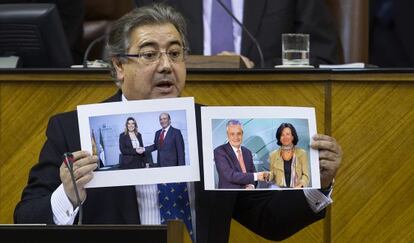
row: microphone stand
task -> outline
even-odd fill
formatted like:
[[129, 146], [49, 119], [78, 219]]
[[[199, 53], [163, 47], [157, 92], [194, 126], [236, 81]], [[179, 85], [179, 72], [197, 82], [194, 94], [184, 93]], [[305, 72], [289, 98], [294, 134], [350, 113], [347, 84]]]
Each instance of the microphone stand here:
[[216, 0], [223, 8], [232, 18], [246, 33], [248, 35], [255, 45], [258, 51], [260, 59], [260, 64], [261, 68], [263, 68], [265, 67], [263, 54], [261, 49], [260, 45], [257, 40], [248, 30], [232, 13], [223, 3], [221, 0]]
[[73, 170], [73, 155], [70, 153], [66, 153], [62, 156], [64, 157], [64, 162], [68, 169], [70, 173], [71, 178], [74, 188], [77, 201], [77, 205], [79, 209], [78, 225], [82, 225], [82, 221], [83, 213], [82, 204], [80, 199], [79, 192], [77, 187], [75, 178]]
[[85, 52], [83, 60], [83, 68], [87, 68], [88, 66], [87, 61], [89, 54], [90, 51], [95, 44], [101, 41], [106, 38], [106, 36], [108, 35], [104, 34], [100, 36], [91, 42], [88, 46]]

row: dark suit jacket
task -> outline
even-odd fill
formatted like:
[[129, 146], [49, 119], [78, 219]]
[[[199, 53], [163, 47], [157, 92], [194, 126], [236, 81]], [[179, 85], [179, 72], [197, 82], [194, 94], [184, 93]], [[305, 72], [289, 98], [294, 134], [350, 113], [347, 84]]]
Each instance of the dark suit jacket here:
[[252, 154], [250, 150], [245, 147], [241, 146], [241, 149], [246, 168], [247, 173], [243, 173], [236, 155], [233, 150], [230, 144], [226, 143], [218, 147], [214, 150], [214, 159], [219, 177], [219, 181], [218, 188], [230, 188], [237, 189], [244, 188], [248, 184], [254, 184], [254, 177], [253, 173], [256, 171], [253, 163]]
[[[256, 38], [260, 45], [263, 53], [266, 68], [272, 68], [276, 65], [281, 64], [281, 33], [306, 33], [310, 34], [310, 61], [312, 65], [321, 64], [330, 64], [339, 62], [339, 37], [333, 23], [333, 18], [323, 0], [244, 0], [243, 23], [252, 35]], [[171, 0], [167, 1], [159, 0], [135, 0], [137, 6], [141, 6], [153, 2], [162, 1], [171, 5], [183, 14], [187, 21], [187, 37], [189, 41], [190, 49], [190, 53], [202, 55], [204, 47], [203, 20], [203, 5], [202, 0]], [[244, 31], [242, 32], [241, 54], [249, 58], [254, 62], [256, 67], [260, 67], [260, 60], [259, 53], [254, 43]]]
[[180, 130], [170, 126], [167, 133], [161, 146], [159, 142], [159, 139], [162, 129], [158, 130], [155, 135], [154, 140], [154, 144], [146, 147], [146, 151], [151, 152], [156, 150], [158, 151], [157, 156], [157, 162], [160, 167], [175, 166], [181, 165], [185, 165], [185, 154], [183, 137]]
[[[302, 191], [270, 191], [236, 192], [204, 191], [203, 174], [201, 128], [200, 124], [197, 129], [198, 137], [201, 181], [195, 183], [195, 202], [197, 242], [202, 243], [208, 242], [221, 243], [228, 242], [230, 224], [232, 217], [254, 232], [268, 239], [278, 240], [288, 237], [310, 224], [324, 217], [324, 211], [317, 215], [311, 210]], [[14, 214], [14, 223], [39, 223], [54, 224], [50, 200], [52, 194], [61, 183], [59, 175], [59, 169], [62, 162], [62, 154], [69, 151], [80, 151], [79, 129], [76, 110], [56, 115], [51, 117], [46, 132], [47, 139], [40, 153], [39, 162], [30, 170], [28, 184], [23, 191], [21, 201], [17, 204]], [[87, 189], [87, 198], [83, 205], [83, 224], [140, 224], [136, 192], [134, 186], [124, 186]], [[196, 123], [201, 124], [200, 106], [196, 104]], [[120, 101], [122, 93], [118, 92], [115, 96], [109, 98], [106, 102]]]
[[[138, 154], [134, 148], [133, 147], [132, 142], [129, 135], [123, 132], [120, 134], [119, 141], [119, 146], [121, 153], [120, 159], [119, 164], [120, 162], [120, 167], [125, 169], [144, 168], [145, 166], [145, 158], [144, 154]], [[143, 147], [143, 143], [141, 134], [138, 131], [137, 137], [139, 144], [140, 147]]]
[[[369, 47], [370, 63], [377, 65], [384, 68], [409, 67], [414, 67], [414, 34], [411, 25], [414, 19], [414, 16], [412, 12], [414, 8], [414, 1], [410, 0], [395, 0], [390, 3], [382, 1], [370, 1], [370, 17], [369, 21], [370, 27], [369, 42]], [[383, 4], [389, 4], [390, 12], [387, 14], [382, 11], [382, 16], [378, 16], [376, 9], [382, 7], [377, 5], [383, 2]]]

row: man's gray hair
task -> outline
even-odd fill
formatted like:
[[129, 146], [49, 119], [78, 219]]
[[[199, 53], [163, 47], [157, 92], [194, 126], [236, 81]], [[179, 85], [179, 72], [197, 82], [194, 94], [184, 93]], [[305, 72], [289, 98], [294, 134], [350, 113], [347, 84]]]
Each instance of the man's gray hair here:
[[238, 125], [243, 129], [243, 127], [240, 121], [238, 120], [232, 119], [228, 121], [226, 125], [226, 129], [228, 129], [229, 126], [233, 126]]
[[[138, 27], [149, 25], [161, 25], [170, 23], [175, 27], [181, 36], [182, 42], [184, 48], [188, 47], [186, 36], [186, 23], [184, 17], [176, 10], [172, 7], [161, 3], [157, 3], [134, 9], [113, 23], [109, 32], [107, 42], [105, 47], [104, 60], [110, 65], [112, 77], [116, 78], [116, 71], [113, 65], [112, 60], [113, 56], [122, 62], [125, 61], [125, 57], [118, 57], [122, 54], [126, 54], [130, 46], [131, 33]], [[117, 85], [121, 84], [118, 79]]]

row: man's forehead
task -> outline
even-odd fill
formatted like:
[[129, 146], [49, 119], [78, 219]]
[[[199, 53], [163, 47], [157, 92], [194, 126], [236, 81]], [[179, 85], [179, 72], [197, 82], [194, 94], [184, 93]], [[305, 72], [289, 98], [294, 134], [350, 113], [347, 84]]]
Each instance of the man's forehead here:
[[132, 31], [131, 36], [131, 47], [141, 48], [145, 46], [167, 47], [173, 44], [177, 44], [182, 45], [182, 40], [180, 34], [173, 24], [168, 23], [165, 24], [145, 25], [137, 27]]
[[233, 130], [242, 131], [241, 125], [229, 125], [228, 128], [230, 130], [232, 130], [235, 131]]

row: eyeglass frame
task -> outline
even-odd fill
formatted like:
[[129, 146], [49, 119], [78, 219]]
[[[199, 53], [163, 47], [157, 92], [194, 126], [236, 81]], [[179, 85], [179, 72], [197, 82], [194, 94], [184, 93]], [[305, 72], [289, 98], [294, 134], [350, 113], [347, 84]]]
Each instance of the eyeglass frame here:
[[[146, 64], [152, 64], [158, 62], [161, 58], [162, 54], [165, 54], [170, 62], [174, 63], [178, 63], [183, 62], [187, 59], [189, 51], [189, 48], [185, 47], [182, 47], [178, 49], [182, 49], [183, 51], [182, 56], [183, 54], [182, 60], [174, 60], [168, 55], [170, 51], [171, 50], [159, 51], [161, 50], [146, 51], [141, 53], [135, 54], [118, 54], [117, 56], [119, 57], [136, 58]], [[145, 53], [151, 53], [149, 52], [158, 53], [159, 53], [159, 56], [157, 58], [152, 61], [147, 60], [143, 58], [143, 55], [145, 55]]]

